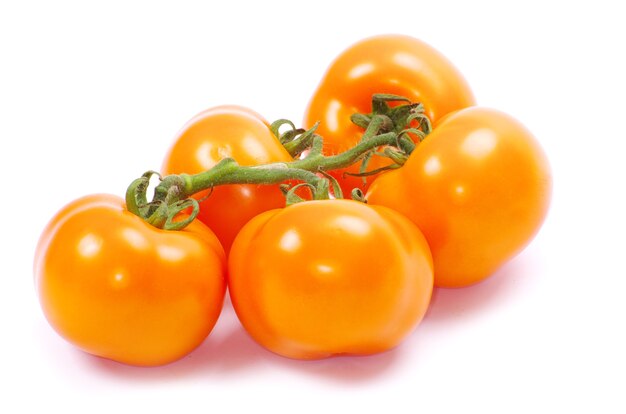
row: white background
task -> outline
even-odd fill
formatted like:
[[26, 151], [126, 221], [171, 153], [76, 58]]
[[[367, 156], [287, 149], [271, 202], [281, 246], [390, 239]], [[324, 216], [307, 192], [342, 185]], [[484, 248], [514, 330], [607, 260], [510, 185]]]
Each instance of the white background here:
[[[319, 412], [391, 411], [440, 412], [626, 412], [625, 303], [626, 208], [625, 115], [626, 80], [625, 29], [619, 2], [508, 2], [388, 1], [362, 2], [271, 2], [114, 2], [20, 1], [0, 3], [0, 257], [1, 389], [0, 410], [18, 403], [21, 411], [110, 412], [207, 412], [236, 409]], [[157, 169], [175, 133], [191, 116], [208, 107], [230, 102], [251, 107], [270, 120], [287, 117], [299, 122], [308, 99], [330, 61], [347, 46], [364, 37], [381, 33], [401, 33], [418, 37], [443, 52], [466, 75], [480, 104], [498, 108], [520, 119], [536, 134], [550, 157], [555, 183], [552, 208], [543, 230], [527, 249], [486, 282], [464, 290], [438, 291], [426, 319], [398, 349], [378, 356], [302, 362], [276, 357], [250, 341], [227, 306], [210, 338], [196, 351], [176, 364], [150, 369], [133, 368], [83, 354], [58, 337], [43, 318], [32, 284], [32, 257], [39, 233], [54, 213], [66, 203], [85, 194], [104, 192], [122, 195], [128, 183], [147, 169]]]

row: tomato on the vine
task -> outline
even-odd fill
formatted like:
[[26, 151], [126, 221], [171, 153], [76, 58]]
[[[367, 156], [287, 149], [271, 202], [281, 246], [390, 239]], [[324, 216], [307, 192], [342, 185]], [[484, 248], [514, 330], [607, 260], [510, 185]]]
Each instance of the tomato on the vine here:
[[[165, 158], [162, 168], [163, 175], [186, 173], [195, 174], [208, 170], [224, 158], [233, 158], [241, 165], [247, 166], [277, 162], [289, 162], [293, 159], [271, 131], [267, 122], [258, 114], [247, 108], [239, 106], [218, 106], [200, 113], [190, 120], [181, 130]], [[278, 185], [263, 185], [237, 184], [220, 186], [210, 191], [204, 191], [194, 196], [200, 200], [200, 211], [198, 218], [215, 232], [226, 252], [230, 251], [230, 246], [237, 233], [248, 220], [262, 212], [285, 206], [285, 199]]]
[[254, 218], [244, 227], [235, 240], [229, 259], [229, 290], [234, 308], [244, 327], [257, 342], [277, 354], [298, 359], [318, 359], [340, 354], [365, 355], [384, 351], [394, 347], [415, 328], [426, 312], [433, 288], [432, 261], [428, 245], [417, 227], [402, 215], [385, 207], [373, 207], [351, 200], [324, 200], [297, 203], [284, 209], [268, 211]]
[[446, 117], [422, 143], [418, 145], [402, 168], [380, 175], [372, 184], [366, 196], [370, 204], [388, 206], [406, 215], [421, 229], [429, 243], [433, 255], [436, 287], [462, 287], [478, 282], [486, 278], [525, 247], [540, 229], [548, 210], [552, 185], [548, 162], [542, 149], [530, 132], [515, 119], [499, 111], [477, 107], [458, 111]]
[[224, 251], [214, 234], [203, 224], [195, 220], [182, 231], [169, 231], [157, 229], [128, 211], [120, 198], [109, 195], [92, 195], [74, 201], [61, 210], [48, 225], [40, 238], [35, 257], [35, 281], [43, 311], [51, 326], [64, 338], [86, 352], [127, 364], [145, 366], [162, 365], [183, 357], [203, 342], [214, 326], [221, 311], [226, 288], [225, 274], [226, 266]]
[[[316, 122], [321, 122], [316, 132], [323, 136], [325, 153], [335, 154], [353, 147], [359, 140], [364, 131], [349, 120], [353, 113], [367, 113], [371, 111], [372, 96], [379, 93], [399, 95], [424, 105], [426, 115], [436, 124], [440, 118], [453, 111], [475, 105], [473, 94], [464, 78], [448, 59], [424, 42], [408, 36], [396, 35], [382, 35], [363, 40], [346, 49], [330, 66], [312, 97], [304, 117], [304, 127], [309, 128]], [[347, 169], [331, 173], [339, 180], [345, 194], [357, 187], [366, 190], [368, 184], [363, 185], [363, 178], [343, 175], [345, 171], [356, 173], [360, 167], [359, 163]], [[367, 169], [371, 170], [389, 164], [389, 160], [373, 157]]]

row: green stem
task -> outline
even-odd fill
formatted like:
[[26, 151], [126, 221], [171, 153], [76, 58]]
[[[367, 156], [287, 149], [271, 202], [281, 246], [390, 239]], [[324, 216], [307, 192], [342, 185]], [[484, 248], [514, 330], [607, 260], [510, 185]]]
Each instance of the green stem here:
[[[315, 137], [311, 153], [306, 158], [285, 163], [276, 163], [254, 166], [241, 166], [234, 159], [228, 158], [221, 161], [212, 168], [204, 172], [193, 175], [183, 174], [165, 177], [160, 186], [167, 187], [171, 185], [177, 185], [181, 187], [181, 197], [187, 197], [204, 190], [221, 185], [234, 184], [275, 184], [290, 180], [303, 181], [318, 189], [324, 179], [314, 173], [320, 171], [328, 171], [347, 167], [353, 164], [361, 158], [369, 151], [380, 146], [389, 145], [397, 145], [397, 134], [389, 132], [362, 141], [354, 147], [340, 154], [329, 156], [322, 155], [320, 151], [322, 142], [319, 136]], [[158, 193], [167, 193], [165, 188]]]
[[361, 138], [361, 142], [367, 140], [379, 134], [379, 132], [386, 132], [390, 131], [393, 127], [393, 122], [388, 116], [384, 115], [377, 115], [372, 116], [371, 120]]
[[[195, 218], [199, 210], [198, 202], [191, 198], [194, 194], [222, 185], [235, 184], [276, 184], [286, 182], [300, 182], [311, 188], [313, 196], [316, 200], [329, 198], [329, 180], [327, 172], [348, 167], [372, 153], [377, 148], [383, 146], [394, 147], [398, 153], [393, 153], [391, 158], [396, 164], [385, 169], [399, 167], [415, 146], [409, 137], [410, 133], [418, 134], [422, 140], [426, 133], [409, 127], [411, 120], [419, 118], [420, 126], [423, 122], [422, 107], [412, 104], [401, 107], [390, 108], [386, 101], [400, 99], [392, 95], [375, 95], [373, 103], [374, 111], [370, 114], [358, 114], [351, 117], [354, 123], [365, 128], [362, 138], [355, 146], [342, 153], [329, 156], [323, 155], [323, 139], [314, 133], [317, 125], [305, 131], [296, 128], [289, 120], [279, 120], [272, 124], [272, 130], [294, 157], [308, 149], [308, 156], [288, 162], [251, 166], [241, 166], [232, 158], [224, 159], [207, 171], [195, 175], [181, 174], [164, 177], [155, 189], [152, 201], [147, 201], [146, 193], [150, 178], [156, 172], [148, 172], [133, 182], [129, 187], [126, 194], [127, 209], [155, 226], [167, 229], [181, 229]], [[175, 220], [176, 215], [191, 208], [191, 216], [181, 221]], [[287, 202], [299, 199], [293, 187], [288, 193]], [[287, 123], [292, 129], [283, 134], [278, 133], [279, 128]], [[336, 196], [341, 197], [338, 183], [334, 183]], [[360, 173], [366, 176], [367, 170]]]
[[[291, 156], [295, 158], [310, 147], [316, 136], [315, 131], [320, 123], [316, 123], [313, 127], [308, 130], [303, 131], [298, 137], [290, 141], [283, 143], [284, 148], [288, 151]], [[302, 130], [292, 130], [296, 133], [298, 133]]]
[[291, 168], [296, 168], [311, 171], [317, 171], [321, 170], [328, 171], [347, 167], [353, 164], [363, 157], [369, 151], [378, 147], [386, 145], [397, 146], [397, 134], [393, 132], [377, 135], [361, 141], [354, 147], [342, 153], [331, 156], [324, 156], [320, 153], [312, 153], [307, 157], [301, 160], [294, 161], [286, 164]]
[[166, 228], [171, 221], [172, 212], [170, 206], [175, 206], [179, 201], [187, 199], [196, 193], [222, 185], [235, 184], [275, 184], [287, 181], [302, 181], [312, 188], [314, 199], [329, 199], [329, 183], [327, 178], [321, 177], [315, 173], [348, 167], [377, 147], [388, 145], [398, 146], [398, 135], [392, 131], [387, 133], [373, 136], [361, 141], [354, 147], [340, 154], [329, 156], [322, 155], [322, 137], [314, 136], [309, 155], [303, 159], [285, 163], [276, 163], [254, 166], [241, 166], [232, 158], [224, 159], [207, 171], [195, 175], [183, 174], [165, 176], [155, 189], [153, 200], [147, 204], [145, 194], [150, 174], [148, 173], [133, 182], [127, 191], [126, 200], [128, 210], [156, 226]]
[[[228, 158], [221, 161], [212, 168], [202, 173], [194, 175], [181, 174], [177, 176], [182, 179], [184, 183], [181, 189], [183, 197], [188, 197], [201, 191], [221, 185], [234, 184], [275, 184], [291, 180], [303, 181], [309, 184], [314, 188], [325, 187], [322, 183], [324, 179], [307, 170], [290, 167], [289, 163], [277, 163], [254, 166], [241, 166], [233, 158]], [[329, 198], [320, 193], [317, 198]], [[167, 185], [166, 180], [170, 177], [166, 177], [162, 183]]]

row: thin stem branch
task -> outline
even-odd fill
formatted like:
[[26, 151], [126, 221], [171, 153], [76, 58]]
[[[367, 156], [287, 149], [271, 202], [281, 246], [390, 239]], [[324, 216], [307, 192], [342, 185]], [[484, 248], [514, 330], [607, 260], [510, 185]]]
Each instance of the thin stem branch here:
[[202, 173], [193, 175], [181, 174], [179, 176], [184, 182], [183, 193], [187, 197], [204, 190], [221, 185], [234, 184], [273, 184], [280, 183], [291, 180], [303, 181], [317, 188], [323, 179], [310, 171], [288, 166], [292, 163], [275, 163], [256, 166], [241, 166], [233, 159], [229, 158], [223, 160], [212, 168]]
[[[221, 185], [236, 184], [276, 184], [286, 182], [299, 182], [309, 186], [312, 190], [314, 199], [329, 199], [329, 182], [326, 172], [349, 167], [365, 157], [378, 147], [389, 146], [399, 150], [391, 157], [399, 166], [403, 160], [400, 155], [408, 156], [415, 146], [409, 137], [411, 133], [420, 135], [420, 140], [425, 133], [409, 126], [410, 121], [418, 118], [421, 126], [423, 114], [416, 110], [421, 107], [412, 104], [401, 107], [390, 108], [386, 101], [395, 100], [407, 100], [391, 95], [375, 95], [373, 101], [373, 112], [369, 114], [358, 114], [351, 117], [356, 124], [365, 128], [362, 138], [355, 146], [339, 154], [324, 156], [323, 151], [323, 139], [315, 133], [318, 124], [305, 131], [297, 128], [288, 120], [279, 120], [272, 124], [272, 130], [294, 157], [308, 149], [307, 157], [289, 162], [275, 163], [253, 166], [241, 166], [232, 158], [224, 159], [207, 171], [195, 175], [181, 174], [164, 177], [155, 189], [152, 201], [148, 202], [145, 193], [149, 183], [150, 176], [157, 173], [148, 172], [129, 186], [126, 196], [127, 207], [130, 211], [156, 226], [177, 229], [187, 224], [172, 220], [178, 213], [192, 206], [194, 211], [188, 221], [192, 221], [199, 210], [197, 200], [187, 201], [195, 194]], [[279, 135], [279, 128], [287, 123], [292, 129]], [[338, 183], [334, 183], [336, 196], [340, 194]], [[290, 198], [296, 199], [295, 191]], [[367, 170], [361, 175], [368, 175]]]
[[[348, 167], [353, 164], [361, 158], [369, 151], [382, 145], [397, 145], [397, 134], [389, 132], [362, 141], [354, 147], [340, 154], [329, 156], [323, 156], [319, 151], [312, 151], [310, 155], [303, 159], [285, 163], [274, 163], [256, 166], [242, 166], [232, 159], [225, 159], [207, 171], [193, 175], [182, 174], [175, 176], [166, 177], [156, 189], [156, 194], [165, 194], [170, 186], [177, 185], [181, 187], [181, 198], [185, 198], [204, 190], [221, 185], [234, 184], [274, 184], [291, 180], [302, 181], [310, 184], [315, 188], [319, 188], [321, 180], [325, 180], [314, 173]], [[321, 144], [321, 139], [317, 139], [317, 143]]]

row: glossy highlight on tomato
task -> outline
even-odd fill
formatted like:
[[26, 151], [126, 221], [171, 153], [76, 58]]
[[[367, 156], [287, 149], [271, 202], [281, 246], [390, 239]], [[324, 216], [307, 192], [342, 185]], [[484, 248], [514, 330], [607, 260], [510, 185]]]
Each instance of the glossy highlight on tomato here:
[[[363, 131], [349, 120], [353, 113], [371, 113], [372, 95], [378, 93], [393, 94], [405, 97], [414, 102], [421, 102], [425, 108], [425, 113], [434, 124], [448, 113], [475, 105], [473, 93], [462, 75], [447, 58], [426, 43], [412, 37], [400, 35], [382, 35], [365, 39], [349, 47], [331, 64], [310, 101], [304, 117], [304, 127], [309, 128], [316, 122], [321, 122], [316, 132], [323, 136], [325, 154], [336, 154], [352, 147], [359, 141]], [[343, 192], [349, 195], [352, 188], [359, 187], [365, 191], [370, 180], [364, 185], [363, 178], [344, 176], [343, 172], [359, 172], [360, 163], [352, 167], [332, 173], [342, 185]], [[368, 167], [368, 171], [389, 164], [389, 160], [374, 157]]]
[[504, 263], [521, 251], [538, 232], [547, 214], [551, 197], [552, 179], [547, 159], [537, 140], [522, 124], [508, 115], [492, 109], [474, 107], [458, 111], [446, 117], [416, 149], [402, 168], [380, 175], [372, 184], [366, 196], [369, 204], [387, 206], [404, 214], [420, 228], [428, 241], [433, 255], [435, 274], [435, 285], [441, 287], [463, 287], [479, 282], [492, 274]]
[[43, 312], [51, 326], [66, 340], [88, 353], [131, 365], [146, 366], [164, 365], [185, 356], [203, 342], [214, 326], [221, 312], [226, 286], [225, 273], [226, 267], [224, 251], [214, 234], [203, 224], [196, 220], [182, 231], [169, 231], [157, 229], [126, 210], [123, 200], [111, 195], [92, 195], [74, 201], [61, 210], [46, 227], [40, 239], [35, 256], [35, 282]]
[[[269, 129], [269, 125], [259, 114], [245, 107], [230, 105], [226, 105], [208, 109], [195, 116], [182, 128], [165, 158], [162, 168], [163, 175], [186, 173], [195, 174], [208, 170], [224, 158], [233, 158], [241, 165], [247, 166], [277, 162], [289, 162], [293, 159]], [[284, 207], [285, 199], [277, 185], [261, 185], [237, 184], [221, 186], [213, 189], [207, 199], [208, 190], [195, 195], [200, 201], [200, 212], [198, 218], [215, 232], [227, 253], [237, 233], [246, 222], [260, 213], [272, 209]]]
[[415, 225], [398, 213], [384, 207], [373, 207], [351, 200], [324, 200], [297, 203], [284, 209], [265, 212], [246, 224], [234, 242], [229, 259], [229, 290], [234, 308], [245, 329], [259, 344], [278, 354], [295, 359], [318, 359], [338, 355], [366, 355], [385, 351], [398, 345], [416, 326], [425, 314], [432, 293], [433, 281], [431, 256], [427, 243]]

